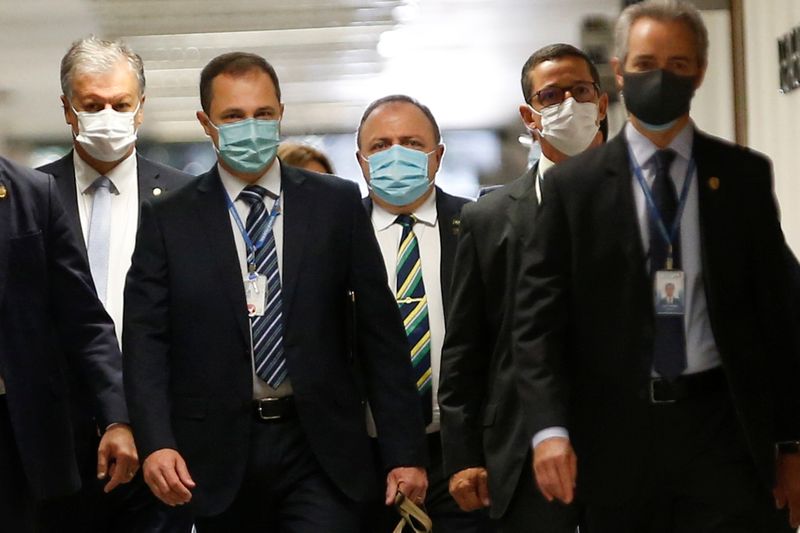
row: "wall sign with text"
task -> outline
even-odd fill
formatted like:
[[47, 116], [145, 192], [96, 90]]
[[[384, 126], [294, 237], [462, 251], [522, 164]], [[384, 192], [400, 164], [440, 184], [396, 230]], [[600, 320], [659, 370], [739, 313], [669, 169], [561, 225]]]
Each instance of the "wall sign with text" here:
[[800, 26], [797, 26], [778, 39], [780, 87], [780, 92], [785, 94], [800, 87]]

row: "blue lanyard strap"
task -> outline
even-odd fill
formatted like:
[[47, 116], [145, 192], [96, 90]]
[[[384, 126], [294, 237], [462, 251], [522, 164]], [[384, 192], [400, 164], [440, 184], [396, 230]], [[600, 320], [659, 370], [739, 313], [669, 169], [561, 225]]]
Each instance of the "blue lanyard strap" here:
[[630, 145], [628, 149], [631, 163], [631, 168], [635, 175], [644, 193], [650, 215], [651, 221], [657, 225], [660, 232], [665, 241], [669, 246], [669, 254], [670, 260], [672, 255], [672, 245], [676, 238], [682, 216], [687, 200], [690, 187], [691, 178], [693, 177], [696, 165], [693, 156], [690, 160], [686, 173], [680, 197], [678, 208], [674, 219], [670, 231], [668, 232], [661, 215], [655, 203], [651, 189], [647, 184], [642, 172], [641, 166], [637, 162]]
[[255, 255], [257, 251], [263, 247], [274, 225], [276, 218], [281, 214], [280, 201], [280, 192], [275, 200], [268, 219], [266, 227], [258, 241], [254, 243], [247, 231], [229, 195], [226, 192], [226, 200], [230, 211], [244, 240], [248, 252], [247, 259], [247, 263], [251, 266], [255, 264]]

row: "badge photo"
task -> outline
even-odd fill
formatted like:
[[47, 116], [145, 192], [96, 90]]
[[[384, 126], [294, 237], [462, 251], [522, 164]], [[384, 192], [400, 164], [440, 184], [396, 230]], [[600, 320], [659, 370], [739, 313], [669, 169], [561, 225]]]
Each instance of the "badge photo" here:
[[654, 283], [654, 302], [656, 315], [665, 316], [683, 315], [685, 311], [685, 293], [684, 272], [677, 270], [664, 270], [656, 272]]

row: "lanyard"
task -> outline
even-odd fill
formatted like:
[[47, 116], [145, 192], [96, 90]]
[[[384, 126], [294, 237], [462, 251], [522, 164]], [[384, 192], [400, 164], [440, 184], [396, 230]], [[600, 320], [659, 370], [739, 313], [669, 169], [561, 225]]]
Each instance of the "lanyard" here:
[[255, 272], [256, 265], [255, 262], [255, 255], [257, 251], [263, 247], [266, 242], [268, 236], [271, 232], [276, 219], [280, 214], [280, 193], [276, 198], [269, 216], [266, 227], [258, 241], [254, 243], [247, 231], [229, 195], [226, 192], [226, 200], [230, 211], [244, 240], [248, 252], [247, 256], [248, 270], [251, 274]]
[[644, 178], [641, 168], [636, 159], [630, 146], [628, 146], [632, 170], [636, 176], [645, 196], [651, 221], [656, 224], [664, 240], [668, 245], [668, 256], [666, 262], [666, 270], [672, 270], [673, 258], [673, 245], [679, 229], [682, 216], [687, 200], [690, 186], [690, 182], [695, 170], [696, 165], [694, 159], [691, 157], [686, 173], [680, 197], [678, 208], [671, 228], [669, 232], [664, 224], [663, 219], [655, 203], [651, 189], [647, 184]]

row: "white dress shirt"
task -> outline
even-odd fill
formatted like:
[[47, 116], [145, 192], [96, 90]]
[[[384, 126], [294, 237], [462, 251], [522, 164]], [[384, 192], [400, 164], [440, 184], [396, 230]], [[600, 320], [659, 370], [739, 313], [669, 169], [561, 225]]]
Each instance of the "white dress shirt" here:
[[[432, 421], [425, 430], [429, 433], [440, 429], [440, 417], [438, 401], [438, 388], [442, 348], [445, 329], [440, 263], [441, 255], [441, 247], [436, 204], [436, 192], [435, 187], [430, 196], [412, 214], [418, 219], [412, 228], [418, 241], [424, 287], [427, 299], [429, 324], [431, 337], [432, 399]], [[396, 295], [397, 269], [397, 254], [403, 227], [395, 222], [398, 215], [390, 213], [378, 205], [373, 203], [372, 222], [385, 265], [390, 289]]]
[[[117, 336], [121, 346], [123, 319], [123, 298], [126, 276], [131, 264], [131, 257], [134, 249], [139, 217], [139, 195], [137, 159], [135, 151], [105, 175], [111, 181], [111, 209], [107, 296], [105, 306], [114, 323]], [[74, 150], [73, 159], [75, 172], [77, 203], [83, 238], [87, 245], [94, 198], [93, 182], [101, 175], [87, 163]]]
[[534, 185], [538, 203], [541, 204], [542, 198], [542, 183], [545, 173], [556, 164], [550, 160], [542, 154], [538, 161], [537, 171]]
[[[686, 204], [680, 223], [681, 269], [684, 273], [685, 285], [685, 306], [684, 324], [686, 344], [687, 367], [683, 374], [697, 373], [719, 366], [721, 360], [711, 328], [703, 278], [700, 236], [700, 219], [698, 199], [698, 178], [696, 168], [692, 173]], [[694, 133], [693, 123], [688, 123], [671, 142], [668, 148], [674, 150], [677, 154], [670, 168], [670, 175], [679, 198], [682, 190], [691, 158]], [[655, 178], [656, 167], [654, 156], [658, 148], [628, 122], [624, 134], [650, 188]], [[649, 219], [645, 195], [634, 174], [631, 180], [642, 242], [645, 253], [649, 251]], [[659, 375], [653, 372], [654, 378]]]
[[[280, 215], [276, 218], [272, 228], [276, 246], [279, 275], [283, 281], [282, 268], [283, 259], [282, 252], [284, 208], [285, 202], [281, 190], [281, 172], [279, 159], [275, 158], [274, 162], [260, 178], [253, 184], [261, 186], [274, 195], [280, 195]], [[239, 195], [249, 183], [234, 176], [224, 169], [221, 165], [217, 165], [218, 170], [224, 189], [233, 203], [242, 223], [245, 227], [251, 204], [241, 199], [237, 199]], [[253, 380], [253, 399], [272, 397], [287, 396], [293, 393], [289, 375], [276, 390], [271, 387], [256, 374], [252, 354], [252, 336], [251, 339], [251, 361]], [[244, 291], [244, 280], [248, 273], [247, 266], [247, 251], [245, 241], [233, 214], [229, 212], [229, 216], [241, 272], [242, 286]], [[267, 211], [271, 212], [275, 201], [270, 196], [265, 196], [264, 201]]]

